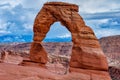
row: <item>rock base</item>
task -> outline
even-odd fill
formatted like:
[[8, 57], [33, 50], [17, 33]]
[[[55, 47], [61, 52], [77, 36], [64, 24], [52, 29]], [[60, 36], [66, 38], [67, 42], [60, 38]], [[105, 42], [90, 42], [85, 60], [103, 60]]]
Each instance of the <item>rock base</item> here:
[[70, 70], [69, 68], [70, 72], [76, 72], [81, 73], [86, 75], [83, 76], [90, 77], [86, 79], [95, 80], [111, 80], [111, 79], [108, 72], [106, 71], [92, 70], [87, 69], [83, 69], [77, 68], [79, 69], [75, 68], [71, 68], [70, 66]]
[[45, 64], [37, 63], [39, 62], [34, 62], [30, 60], [23, 60], [23, 62], [22, 62], [18, 65], [24, 66], [28, 66], [35, 67], [46, 68]]

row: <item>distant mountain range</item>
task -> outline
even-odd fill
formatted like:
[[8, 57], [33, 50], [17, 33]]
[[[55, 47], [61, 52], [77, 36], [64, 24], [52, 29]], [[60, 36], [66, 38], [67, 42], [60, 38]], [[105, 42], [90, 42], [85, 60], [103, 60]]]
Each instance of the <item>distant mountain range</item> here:
[[58, 37], [54, 38], [46, 38], [42, 41], [45, 42], [71, 42], [71, 37], [67, 37], [61, 38]]
[[32, 40], [32, 35], [2, 35], [4, 36], [0, 36], [0, 43], [5, 43], [18, 42], [31, 42]]
[[[5, 36], [0, 36], [0, 43], [5, 43], [18, 42], [32, 42], [33, 38], [32, 35], [3, 35]], [[53, 38], [46, 38], [42, 41], [47, 42], [71, 42], [71, 37], [62, 37], [64, 38], [60, 37], [55, 37]]]

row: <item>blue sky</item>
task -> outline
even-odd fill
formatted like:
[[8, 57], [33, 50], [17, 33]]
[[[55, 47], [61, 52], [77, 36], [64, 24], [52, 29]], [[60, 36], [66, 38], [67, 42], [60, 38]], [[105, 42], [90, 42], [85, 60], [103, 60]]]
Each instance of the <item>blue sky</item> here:
[[[0, 0], [0, 42], [12, 42], [16, 41], [23, 42], [27, 42], [32, 41], [33, 31], [32, 32], [33, 26], [33, 24], [35, 17], [42, 7], [45, 2], [54, 1], [62, 1], [64, 0], [60, 0]], [[86, 25], [90, 26], [94, 31], [97, 37], [99, 38], [107, 36], [116, 35], [120, 35], [120, 1], [118, 0], [65, 0], [63, 1], [65, 2], [73, 3], [79, 5], [79, 13], [83, 18], [86, 23]], [[59, 22], [53, 24], [49, 33], [48, 33], [46, 38], [55, 38], [55, 37], [59, 38], [63, 38], [70, 37], [70, 32], [69, 32], [63, 27], [54, 27], [56, 26], [60, 26]]]

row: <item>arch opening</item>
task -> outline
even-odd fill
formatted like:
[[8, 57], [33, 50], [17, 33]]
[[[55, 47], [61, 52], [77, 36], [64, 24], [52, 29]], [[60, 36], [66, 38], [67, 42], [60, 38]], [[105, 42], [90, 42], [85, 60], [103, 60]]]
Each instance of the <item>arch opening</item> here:
[[72, 45], [71, 38], [72, 40], [71, 33], [72, 32], [68, 31], [68, 29], [64, 26], [60, 24], [62, 23], [58, 22], [54, 22], [56, 23], [52, 23], [54, 24], [50, 26], [50, 29], [46, 35], [46, 36], [42, 42], [42, 45], [45, 50], [47, 54], [48, 60], [46, 66], [50, 72], [56, 73], [59, 74], [66, 74], [68, 72], [69, 68], [70, 54], [71, 56], [72, 50]]
[[56, 22], [52, 24], [50, 28], [50, 29], [46, 35], [46, 36], [43, 41], [44, 42], [71, 42], [72, 40], [71, 32], [64, 26], [63, 25], [62, 26], [60, 22]]

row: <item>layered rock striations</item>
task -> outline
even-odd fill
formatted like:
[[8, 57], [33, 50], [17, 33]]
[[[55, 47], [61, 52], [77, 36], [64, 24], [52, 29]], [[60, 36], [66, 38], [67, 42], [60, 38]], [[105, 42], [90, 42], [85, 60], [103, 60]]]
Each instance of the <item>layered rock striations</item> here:
[[48, 57], [47, 59], [47, 54], [41, 44], [42, 40], [46, 37], [47, 32], [49, 31], [50, 27], [54, 22], [59, 21], [60, 21], [62, 25], [66, 26], [67, 29], [71, 32], [73, 45], [71, 59], [69, 64], [70, 66], [70, 72], [78, 72], [83, 74], [87, 77], [89, 77], [89, 78], [85, 80], [110, 80], [110, 78], [108, 72], [108, 66], [106, 58], [100, 47], [100, 45], [93, 31], [90, 27], [86, 26], [85, 23], [82, 18], [78, 13], [78, 6], [74, 4], [65, 3], [61, 2], [48, 2], [47, 4], [46, 2], [36, 17], [34, 24], [34, 29], [33, 27], [34, 34], [34, 38], [31, 47], [30, 54], [30, 58], [32, 62], [38, 63], [44, 65], [47, 63]]

